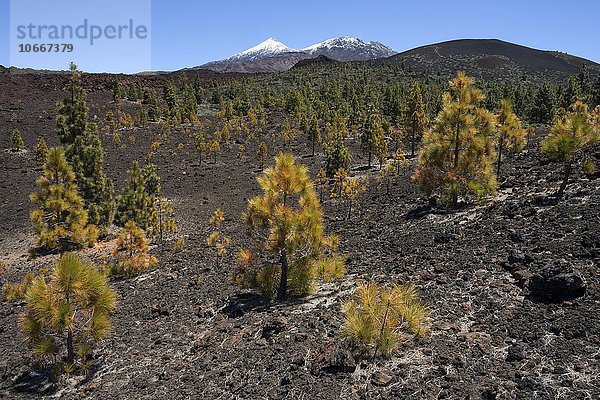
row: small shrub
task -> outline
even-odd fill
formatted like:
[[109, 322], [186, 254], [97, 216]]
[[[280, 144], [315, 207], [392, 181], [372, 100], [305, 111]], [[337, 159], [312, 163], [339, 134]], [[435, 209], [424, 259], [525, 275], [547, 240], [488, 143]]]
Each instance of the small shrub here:
[[43, 276], [36, 277], [26, 291], [27, 310], [21, 317], [19, 322], [21, 330], [36, 355], [43, 358], [53, 357], [54, 361], [66, 348], [66, 360], [67, 364], [71, 369], [77, 355], [84, 362], [90, 361], [93, 345], [107, 336], [111, 329], [110, 316], [116, 308], [116, 293], [109, 288], [106, 276], [100, 273], [94, 264], [71, 253], [65, 253], [57, 262], [48, 283]]
[[389, 355], [401, 345], [407, 338], [407, 332], [416, 337], [422, 337], [428, 332], [425, 322], [429, 314], [428, 308], [419, 299], [414, 285], [401, 286], [394, 284], [388, 287], [383, 286], [373, 282], [359, 282], [355, 293], [352, 299], [345, 302], [341, 308], [345, 318], [344, 336], [356, 342], [365, 356], [372, 351], [372, 358], [375, 358], [378, 352], [385, 356]]
[[221, 209], [217, 209], [214, 213], [210, 220], [210, 224], [214, 229], [207, 239], [207, 243], [209, 247], [215, 248], [216, 252], [216, 266], [218, 269], [220, 259], [227, 254], [227, 248], [232, 240], [229, 237], [225, 235], [222, 228], [222, 224], [224, 220], [224, 214]]
[[36, 144], [35, 149], [35, 157], [36, 165], [39, 167], [43, 166], [46, 162], [48, 154], [48, 148], [45, 139], [41, 136], [40, 135]]
[[262, 140], [259, 144], [257, 153], [259, 164], [261, 169], [264, 169], [266, 163], [266, 159], [268, 154], [268, 148], [265, 142], [263, 141]]
[[13, 302], [21, 300], [25, 300], [25, 296], [28, 289], [34, 279], [34, 273], [29, 273], [24, 276], [20, 282], [16, 283], [9, 283], [4, 286], [3, 292], [3, 296], [5, 300], [9, 302]]
[[21, 133], [19, 129], [15, 128], [12, 133], [11, 146], [11, 150], [14, 151], [19, 151], [25, 148], [25, 144]]
[[116, 263], [111, 270], [111, 274], [129, 277], [136, 275], [143, 272], [156, 265], [157, 261], [156, 257], [148, 255], [149, 246], [142, 229], [137, 226], [134, 221], [128, 221], [125, 226], [117, 235], [117, 247], [114, 252], [114, 256], [118, 259]]
[[184, 237], [180, 237], [175, 240], [173, 244], [173, 248], [174, 252], [178, 253], [183, 251], [186, 242]]

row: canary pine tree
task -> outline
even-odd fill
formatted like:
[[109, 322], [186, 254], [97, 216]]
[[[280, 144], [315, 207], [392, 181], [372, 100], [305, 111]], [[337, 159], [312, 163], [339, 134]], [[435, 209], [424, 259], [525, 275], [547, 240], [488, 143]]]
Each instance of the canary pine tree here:
[[15, 152], [19, 151], [25, 148], [25, 144], [21, 133], [19, 129], [15, 128], [12, 133], [11, 144], [11, 150]]
[[266, 163], [266, 159], [268, 154], [268, 148], [265, 142], [264, 141], [260, 141], [258, 148], [257, 155], [259, 163], [261, 169], [263, 169]]
[[550, 123], [554, 116], [555, 110], [555, 104], [554, 93], [548, 84], [544, 83], [537, 91], [531, 104], [530, 117], [530, 121], [538, 123]]
[[201, 166], [203, 160], [202, 155], [208, 153], [209, 149], [209, 144], [206, 140], [204, 136], [204, 134], [200, 129], [196, 134], [194, 144], [199, 156], [199, 163]]
[[401, 167], [405, 169], [406, 170], [410, 164], [404, 153], [401, 149], [397, 149], [393, 156], [392, 163], [395, 166], [396, 170], [396, 175], [400, 175], [400, 171]]
[[160, 192], [160, 178], [156, 172], [156, 168], [154, 164], [149, 164], [142, 167], [138, 161], [134, 161], [131, 168], [128, 172], [128, 178], [124, 187], [121, 193], [118, 197], [118, 204], [115, 222], [122, 227], [129, 221], [133, 221], [140, 227], [145, 230], [151, 230], [157, 218], [155, 204], [156, 199]]
[[443, 107], [436, 119], [433, 128], [425, 135], [423, 148], [419, 158], [419, 166], [414, 178], [427, 193], [441, 192], [444, 196], [444, 200], [449, 200], [453, 208], [457, 206], [459, 195], [471, 194], [481, 196], [494, 192], [497, 185], [493, 167], [495, 152], [492, 138], [494, 129], [494, 115], [480, 106], [484, 98], [482, 91], [473, 86], [473, 80], [460, 71], [456, 78], [450, 81], [450, 91], [443, 94]]
[[349, 174], [346, 169], [342, 167], [337, 170], [334, 175], [333, 180], [333, 187], [330, 196], [332, 198], [337, 198], [341, 197], [345, 181], [348, 179]]
[[35, 156], [36, 164], [38, 167], [42, 167], [45, 163], [47, 158], [48, 152], [48, 147], [45, 140], [42, 136], [40, 136], [36, 144], [35, 149]]
[[325, 144], [325, 168], [327, 177], [333, 178], [338, 170], [342, 168], [347, 169], [349, 168], [352, 158], [350, 153], [345, 144], [341, 133], [337, 132], [333, 132], [328, 143]]
[[356, 177], [352, 178], [348, 177], [342, 181], [342, 194], [346, 201], [348, 210], [346, 218], [350, 220], [351, 213], [359, 195], [367, 189], [366, 184], [363, 179]]
[[19, 325], [27, 340], [36, 355], [44, 358], [60, 356], [66, 350], [66, 364], [73, 364], [77, 355], [80, 357], [83, 365], [90, 361], [93, 345], [106, 337], [111, 329], [110, 315], [116, 310], [116, 293], [109, 288], [107, 277], [98, 271], [94, 264], [71, 253], [66, 253], [61, 256], [56, 263], [48, 281], [42, 276], [35, 278], [26, 293], [27, 309], [20, 319]]
[[172, 202], [170, 199], [157, 195], [155, 202], [156, 211], [152, 216], [149, 231], [152, 236], [161, 244], [165, 235], [173, 234], [177, 231], [177, 227]]
[[319, 199], [321, 203], [323, 202], [325, 189], [329, 182], [329, 179], [326, 174], [325, 169], [321, 168], [318, 173], [316, 178], [316, 182], [319, 187]]
[[496, 117], [497, 121], [496, 137], [497, 143], [497, 161], [496, 176], [500, 175], [503, 151], [506, 149], [513, 151], [521, 151], [524, 147], [526, 131], [521, 127], [521, 122], [512, 109], [512, 104], [507, 100], [501, 100], [500, 110]]
[[258, 286], [266, 295], [272, 295], [278, 277], [277, 298], [281, 300], [285, 298], [289, 290], [299, 294], [307, 294], [313, 289], [314, 283], [322, 271], [327, 271], [324, 275], [335, 277], [344, 273], [342, 259], [334, 253], [339, 241], [335, 236], [326, 236], [324, 232], [323, 215], [314, 186], [309, 177], [308, 170], [305, 166], [298, 164], [291, 154], [280, 153], [275, 160], [275, 166], [267, 168], [257, 180], [264, 193], [249, 200], [243, 219], [254, 244], [252, 248], [244, 250], [240, 253], [240, 266], [233, 278], [242, 285]]
[[37, 245], [49, 250], [56, 250], [63, 251], [73, 248], [79, 248], [93, 245], [97, 239], [98, 233], [97, 228], [93, 225], [88, 225], [88, 216], [83, 204], [83, 199], [79, 196], [74, 174], [64, 155], [63, 149], [54, 147], [49, 150], [47, 160], [43, 169], [43, 174], [36, 182], [39, 190], [30, 194], [30, 200], [38, 207], [31, 212], [31, 218], [38, 236]]
[[71, 165], [76, 176], [76, 182], [84, 200], [89, 217], [90, 222], [105, 229], [109, 227], [113, 220], [115, 208], [114, 187], [112, 180], [108, 179], [103, 169], [104, 159], [104, 153], [97, 130], [96, 124], [89, 124], [84, 134], [76, 137], [74, 141], [67, 149], [65, 154]]
[[130, 220], [125, 225], [121, 231], [117, 234], [116, 247], [113, 254], [117, 259], [116, 263], [112, 266], [111, 274], [128, 277], [136, 275], [143, 272], [157, 264], [157, 258], [148, 254], [149, 246], [146, 238], [142, 229], [136, 225], [134, 221]]
[[378, 155], [381, 153], [381, 149], [384, 144], [384, 132], [381, 115], [373, 111], [368, 115], [361, 137], [361, 147], [368, 156], [368, 166], [371, 167], [373, 154]]
[[311, 119], [306, 128], [309, 140], [311, 144], [312, 156], [315, 157], [315, 149], [316, 143], [321, 140], [320, 127], [316, 115], [313, 115], [312, 119]]
[[217, 209], [214, 213], [210, 220], [210, 224], [214, 229], [207, 239], [207, 243], [209, 247], [215, 248], [216, 252], [216, 266], [218, 269], [220, 259], [227, 254], [227, 249], [230, 244], [231, 240], [228, 236], [225, 235], [223, 230], [222, 225], [225, 219], [224, 214], [221, 209]]
[[377, 182], [379, 187], [384, 186], [385, 186], [386, 190], [386, 195], [389, 195], [390, 191], [391, 176], [392, 176], [395, 170], [394, 164], [389, 164], [381, 168], [377, 177]]
[[579, 162], [586, 161], [587, 153], [593, 145], [600, 140], [600, 127], [595, 120], [596, 117], [589, 113], [587, 105], [577, 100], [571, 107], [570, 111], [563, 116], [556, 119], [552, 127], [550, 135], [546, 138], [542, 144], [542, 152], [546, 153], [555, 161], [562, 162], [564, 166], [563, 180], [556, 194], [556, 199], [561, 199], [563, 196], [572, 172], [573, 166]]
[[292, 123], [288, 117], [286, 116], [283, 120], [281, 127], [281, 136], [284, 143], [284, 146], [289, 146], [291, 142], [295, 139], [296, 135], [296, 131], [292, 124]]
[[71, 74], [66, 90], [68, 91], [68, 97], [57, 104], [56, 132], [63, 144], [68, 145], [72, 144], [75, 140], [75, 138], [84, 134], [87, 128], [88, 122], [88, 108], [86, 104], [85, 95], [81, 80], [81, 73], [77, 70], [77, 66], [71, 62], [70, 68]]
[[89, 215], [90, 222], [106, 230], [112, 222], [115, 207], [114, 194], [114, 184], [106, 175], [103, 168], [104, 160], [104, 153], [98, 133], [97, 125], [88, 122], [88, 110], [85, 93], [81, 81], [81, 74], [75, 65], [71, 62], [71, 75], [67, 89], [69, 97], [58, 103], [57, 110], [56, 131], [62, 143], [68, 145], [65, 154], [68, 161], [72, 166], [80, 192]]
[[417, 142], [421, 140], [428, 124], [428, 118], [422, 96], [421, 88], [418, 82], [415, 82], [412, 89], [406, 105], [404, 122], [405, 124], [405, 129], [409, 132], [411, 151], [411, 157], [415, 156]]
[[357, 343], [361, 348], [363, 355], [374, 359], [379, 353], [387, 357], [403, 343], [407, 338], [403, 331], [409, 332], [416, 337], [421, 337], [425, 335], [428, 329], [426, 323], [429, 313], [428, 307], [421, 302], [414, 286], [410, 285], [402, 286], [396, 284], [386, 287], [373, 282], [358, 282], [354, 297], [342, 304], [342, 309], [345, 319], [343, 335]]

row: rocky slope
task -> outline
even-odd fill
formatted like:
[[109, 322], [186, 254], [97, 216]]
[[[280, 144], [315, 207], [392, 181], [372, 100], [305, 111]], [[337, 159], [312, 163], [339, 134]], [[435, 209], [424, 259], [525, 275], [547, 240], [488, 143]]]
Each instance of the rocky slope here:
[[[0, 301], [0, 399], [38, 398], [43, 395], [67, 399], [96, 398], [126, 399], [253, 398], [371, 399], [380, 398], [583, 399], [600, 397], [600, 278], [597, 267], [600, 256], [600, 178], [576, 174], [564, 200], [556, 205], [545, 200], [560, 184], [560, 168], [541, 157], [534, 142], [525, 153], [507, 159], [498, 196], [451, 213], [430, 206], [406, 173], [393, 180], [390, 194], [373, 186], [377, 170], [354, 169], [353, 174], [370, 175], [373, 187], [361, 197], [351, 220], [345, 219], [345, 206], [332, 199], [324, 202], [327, 230], [342, 236], [341, 249], [349, 255], [348, 275], [338, 282], [324, 285], [312, 296], [274, 305], [231, 284], [227, 278], [236, 261], [232, 254], [216, 269], [212, 251], [207, 248], [208, 218], [218, 206], [226, 212], [225, 226], [236, 248], [246, 240], [240, 218], [247, 199], [260, 191], [255, 180], [260, 172], [254, 153], [257, 142], [235, 134], [233, 140], [246, 143], [248, 151], [240, 163], [236, 156], [237, 146], [226, 147], [215, 163], [199, 165], [193, 147], [193, 138], [177, 131], [160, 147], [156, 160], [166, 196], [173, 199], [180, 232], [188, 241], [182, 253], [175, 253], [170, 242], [152, 249], [161, 261], [156, 269], [133, 279], [111, 282], [120, 297], [112, 334], [96, 351], [95, 366], [88, 376], [67, 376], [59, 385], [51, 383], [46, 372], [32, 369], [26, 346], [17, 330], [17, 317], [24, 309], [23, 304]], [[431, 334], [421, 341], [408, 340], [393, 357], [372, 362], [355, 360], [339, 338], [343, 322], [339, 303], [351, 293], [356, 279], [372, 279], [384, 282], [414, 283], [431, 309]], [[31, 206], [27, 198], [40, 171], [35, 168], [31, 152], [0, 152], [0, 258], [10, 266], [7, 273], [0, 276], [0, 283], [18, 280], [27, 272], [50, 266], [56, 256], [27, 259], [33, 236], [29, 215]], [[0, 80], [0, 131], [9, 132], [14, 112], [30, 150], [41, 133], [52, 146], [59, 142], [52, 132], [55, 101], [63, 96], [64, 81], [51, 84], [22, 74], [9, 83]], [[121, 132], [136, 139], [117, 146], [105, 133], [106, 170], [120, 188], [132, 159], [143, 159], [160, 128], [153, 124], [148, 128]], [[541, 282], [543, 288], [561, 279], [584, 278], [585, 290], [568, 299], [544, 298], [531, 282]], [[110, 109], [110, 82], [95, 81], [90, 98], [92, 118]], [[322, 164], [323, 156], [308, 157], [304, 142], [295, 142], [285, 149], [295, 152], [314, 174]], [[356, 166], [365, 165], [357, 140], [349, 140]], [[274, 114], [267, 135], [277, 130], [281, 116]], [[131, 113], [138, 105], [123, 101], [121, 108]], [[94, 258], [103, 252], [102, 245], [85, 253]], [[3, 137], [2, 148], [6, 148], [9, 138]]]
[[588, 69], [592, 75], [600, 75], [600, 64], [595, 62], [563, 53], [539, 50], [495, 39], [462, 39], [427, 45], [400, 53], [379, 62], [386, 64], [400, 65], [419, 72], [438, 73], [445, 75], [453, 75], [458, 70], [462, 70], [472, 76], [500, 81], [504, 80], [517, 81], [524, 79], [551, 79], [562, 80], [570, 75], [579, 73], [583, 64], [587, 65]]

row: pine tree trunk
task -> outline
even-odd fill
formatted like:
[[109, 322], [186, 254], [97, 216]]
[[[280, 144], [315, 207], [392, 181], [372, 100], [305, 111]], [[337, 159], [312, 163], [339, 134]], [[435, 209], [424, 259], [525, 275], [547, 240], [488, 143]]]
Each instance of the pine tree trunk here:
[[570, 177], [572, 169], [572, 161], [570, 161], [565, 165], [564, 172], [564, 178], [561, 184], [557, 193], [556, 194], [556, 198], [560, 200], [561, 199], [563, 198], [564, 192], [568, 184], [568, 181]]
[[496, 175], [499, 176], [500, 176], [501, 164], [502, 159], [503, 143], [503, 138], [501, 135], [499, 142], [498, 154], [497, 167]]
[[[390, 306], [390, 302], [389, 300], [387, 301], [386, 310], [382, 322], [379, 334], [381, 339], [383, 335], [383, 334], [387, 320]], [[376, 346], [371, 360], [374, 360], [377, 354], [378, 348], [379, 350], [378, 346]]]
[[159, 202], [159, 239], [161, 244], [163, 241], [163, 233], [162, 216], [162, 212]]
[[[67, 332], [67, 362], [71, 364], [74, 360], [73, 336], [73, 334], [72, 329], [68, 329]], [[66, 297], [66, 302], [69, 303], [69, 295], [67, 292]]]
[[[459, 158], [459, 147], [460, 127], [460, 123], [457, 123], [455, 140], [454, 155], [454, 159], [453, 166], [455, 177], [458, 175], [457, 170], [458, 172]], [[452, 207], [455, 208], [457, 207], [458, 199], [458, 189], [457, 187], [452, 196]]]
[[67, 363], [71, 363], [74, 361], [74, 357], [73, 336], [73, 332], [70, 330], [68, 330], [67, 335]]
[[287, 281], [288, 263], [286, 250], [285, 248], [281, 250], [280, 260], [281, 266], [281, 277], [280, 284], [277, 295], [277, 300], [285, 300], [287, 293]]
[[415, 149], [416, 123], [415, 119], [413, 116], [412, 126], [411, 145], [411, 157], [413, 157], [414, 159], [415, 153]]

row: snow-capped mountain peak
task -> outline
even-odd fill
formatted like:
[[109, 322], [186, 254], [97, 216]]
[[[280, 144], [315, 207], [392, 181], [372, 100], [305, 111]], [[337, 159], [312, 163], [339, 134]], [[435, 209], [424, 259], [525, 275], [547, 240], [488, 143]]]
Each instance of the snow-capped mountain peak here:
[[337, 61], [361, 61], [389, 57], [397, 52], [378, 42], [366, 42], [360, 39], [352, 37], [339, 37], [330, 39], [302, 49], [291, 48], [273, 38], [268, 39], [257, 45], [223, 60], [210, 62], [201, 66], [210, 69], [221, 72], [264, 72], [283, 71], [289, 69], [301, 60], [324, 56]]
[[274, 56], [285, 53], [296, 52], [297, 50], [291, 48], [273, 38], [270, 38], [253, 47], [239, 53], [229, 58], [228, 60], [253, 60], [268, 57]]
[[337, 59], [339, 61], [362, 60], [366, 60], [378, 58], [388, 57], [396, 53], [393, 49], [378, 42], [371, 41], [366, 42], [358, 38], [350, 37], [339, 37], [326, 40], [303, 49], [301, 50], [314, 57], [321, 55], [325, 55], [331, 58]]
[[366, 44], [363, 41], [357, 38], [349, 37], [339, 37], [337, 38], [332, 38], [305, 48], [301, 50], [307, 52], [312, 52], [319, 49], [345, 46], [343, 47], [355, 47]]

